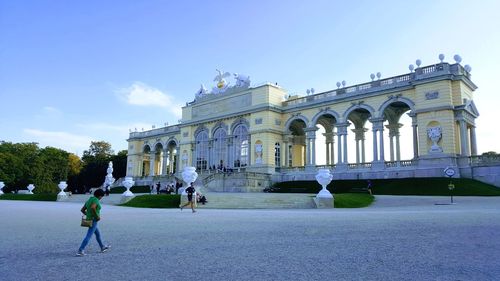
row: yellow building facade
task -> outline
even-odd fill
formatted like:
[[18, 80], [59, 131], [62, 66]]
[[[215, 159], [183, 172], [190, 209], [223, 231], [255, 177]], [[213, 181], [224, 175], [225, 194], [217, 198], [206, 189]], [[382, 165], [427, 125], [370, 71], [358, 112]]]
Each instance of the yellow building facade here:
[[[304, 178], [310, 177], [318, 166], [318, 157], [322, 159], [321, 167], [328, 166], [337, 178], [376, 178], [383, 170], [392, 177], [395, 171], [407, 176], [433, 176], [438, 172], [424, 167], [429, 166], [443, 168], [453, 165], [459, 171], [459, 158], [477, 154], [475, 127], [475, 120], [479, 114], [473, 102], [473, 92], [477, 87], [471, 80], [470, 72], [458, 63], [442, 63], [417, 68], [413, 71], [398, 76], [382, 79], [372, 76], [372, 81], [352, 86], [337, 82], [337, 89], [319, 93], [310, 92], [302, 96], [290, 94], [278, 85], [270, 83], [251, 86], [248, 76], [234, 74], [235, 82], [233, 86], [225, 80], [232, 74], [219, 72], [217, 85], [210, 92], [202, 86], [194, 98], [182, 108], [182, 118], [178, 124], [141, 132], [131, 132], [128, 141], [128, 161], [127, 174], [138, 179], [150, 179], [180, 173], [185, 166], [195, 166], [200, 174], [223, 171], [269, 175], [275, 181], [297, 179], [298, 173]], [[405, 126], [410, 127], [412, 158], [401, 159], [400, 130]], [[404, 113], [410, 117], [411, 122], [403, 125], [400, 121]], [[316, 139], [321, 137], [322, 142], [320, 150]]]

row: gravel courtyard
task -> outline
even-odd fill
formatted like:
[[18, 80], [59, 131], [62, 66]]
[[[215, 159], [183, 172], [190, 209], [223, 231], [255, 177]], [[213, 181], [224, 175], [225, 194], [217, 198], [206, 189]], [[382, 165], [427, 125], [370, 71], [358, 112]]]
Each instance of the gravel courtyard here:
[[10, 201], [0, 201], [0, 280], [240, 280], [500, 280], [500, 197], [455, 197], [456, 205], [434, 205], [449, 202], [448, 197], [377, 196], [377, 201], [369, 208], [358, 209], [302, 210], [226, 210], [204, 209], [194, 214], [188, 209], [142, 209], [103, 205], [100, 228], [104, 241], [112, 245], [110, 252], [100, 253], [94, 238], [87, 248], [85, 257], [74, 257], [86, 229], [79, 227], [81, 203]]

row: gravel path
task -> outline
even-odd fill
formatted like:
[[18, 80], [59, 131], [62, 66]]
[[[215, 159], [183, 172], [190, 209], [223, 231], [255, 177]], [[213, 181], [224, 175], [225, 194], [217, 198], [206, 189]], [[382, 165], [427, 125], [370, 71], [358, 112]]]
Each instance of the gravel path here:
[[113, 244], [110, 252], [100, 254], [95, 239], [90, 242], [85, 258], [74, 256], [86, 230], [78, 226], [80, 203], [12, 201], [0, 201], [0, 280], [87, 280], [91, 279], [112, 280], [303, 280], [500, 280], [500, 197], [456, 197], [457, 205], [434, 205], [449, 202], [449, 197], [377, 196], [377, 200], [372, 207], [360, 209], [308, 210], [227, 210], [203, 209], [193, 215], [189, 210], [165, 209], [140, 209], [103, 205], [100, 227], [104, 240]]

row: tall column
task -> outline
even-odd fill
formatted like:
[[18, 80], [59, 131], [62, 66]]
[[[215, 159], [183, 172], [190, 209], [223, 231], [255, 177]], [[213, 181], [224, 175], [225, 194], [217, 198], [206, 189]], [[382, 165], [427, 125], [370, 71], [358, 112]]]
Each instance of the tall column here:
[[230, 156], [230, 147], [232, 143], [232, 138], [227, 137], [226, 140], [225, 154], [225, 158], [224, 160], [227, 166], [230, 167], [234, 167], [234, 161], [231, 161]]
[[305, 166], [308, 166], [310, 163], [310, 156], [311, 158], [310, 151], [310, 140], [307, 136], [306, 138], [305, 147]]
[[389, 135], [390, 147], [390, 161], [394, 161], [394, 136], [392, 132], [390, 131]]
[[375, 125], [376, 124], [372, 124], [373, 138], [373, 161], [378, 161], [378, 157], [377, 140], [377, 129]]
[[330, 142], [327, 141], [325, 144], [326, 146], [326, 165], [330, 165]]
[[355, 141], [356, 149], [356, 164], [359, 164], [360, 162], [360, 142], [357, 138]]
[[330, 165], [330, 153], [331, 133], [324, 133], [325, 138], [326, 158], [326, 165]]
[[330, 154], [331, 165], [334, 165], [335, 159], [334, 161], [335, 157], [335, 150], [334, 135], [332, 138], [332, 142], [330, 144], [330, 150], [331, 156]]
[[347, 126], [344, 130], [343, 135], [343, 163], [348, 163], [347, 140]]
[[365, 163], [366, 162], [365, 153], [365, 141], [364, 136], [362, 140], [361, 138], [361, 159], [362, 163]]
[[312, 165], [315, 166], [316, 164], [316, 153], [315, 138], [312, 138]]
[[337, 127], [337, 133], [338, 141], [337, 145], [338, 147], [337, 158], [338, 156], [337, 164], [339, 164], [343, 163], [342, 158], [342, 138], [341, 127]]
[[471, 151], [471, 155], [477, 155], [477, 146], [476, 137], [475, 126], [471, 126], [470, 129], [470, 137]]
[[213, 140], [209, 140], [207, 144], [208, 153], [207, 154], [207, 160], [206, 158], [207, 168], [206, 166], [207, 170], [211, 164], [215, 164], [216, 166], [220, 164], [221, 163], [216, 163], [214, 162], [216, 158], [215, 155], [214, 146], [214, 142]]
[[378, 127], [380, 128], [379, 130], [380, 140], [379, 138], [380, 148], [380, 161], [385, 161], [384, 152], [384, 140], [383, 135], [384, 129], [382, 124]]
[[467, 133], [467, 129], [465, 120], [461, 120], [459, 121], [460, 127], [460, 132], [461, 150], [461, 155], [464, 156], [469, 156], [468, 142]]
[[332, 165], [334, 161], [333, 156], [333, 152], [332, 150], [334, 149], [333, 144], [333, 132], [328, 132], [330, 133], [324, 133], [323, 135], [325, 136], [326, 152], [326, 164], [328, 165]]
[[415, 113], [411, 112], [407, 114], [412, 118], [412, 125], [413, 143], [413, 158], [416, 159], [417, 159], [419, 155], [418, 150], [418, 132], [417, 128], [418, 124], [417, 121], [417, 117]]
[[[191, 157], [192, 159], [191, 166], [193, 166], [197, 168], [197, 164], [196, 155], [197, 151], [196, 150], [196, 146], [195, 144], [191, 144]], [[189, 162], [188, 165], [189, 167]]]
[[350, 130], [355, 134], [356, 154], [356, 163], [358, 164], [362, 162], [360, 161], [364, 162], [364, 136], [365, 128], [361, 127]]
[[167, 161], [167, 160], [169, 156], [168, 149], [164, 149], [166, 150], [163, 150], [162, 161], [162, 171], [161, 175], [164, 176], [170, 173], [170, 169], [167, 168], [171, 165], [166, 165], [171, 161]]
[[281, 166], [285, 167], [289, 167], [288, 166], [289, 160], [288, 162], [289, 152], [288, 141], [285, 139], [284, 138], [283, 144], [284, 164]]
[[396, 161], [401, 161], [401, 159], [400, 154], [401, 156], [400, 149], [400, 136], [399, 129], [398, 129], [395, 136], [396, 140]]
[[155, 156], [155, 152], [150, 152], [150, 171], [149, 176], [154, 176], [154, 166], [156, 158]]

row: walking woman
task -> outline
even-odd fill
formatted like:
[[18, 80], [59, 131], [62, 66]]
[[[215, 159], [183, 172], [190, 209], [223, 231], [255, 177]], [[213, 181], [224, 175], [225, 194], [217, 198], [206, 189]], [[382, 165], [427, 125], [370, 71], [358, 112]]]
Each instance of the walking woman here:
[[100, 232], [98, 228], [98, 221], [100, 221], [100, 214], [101, 206], [100, 201], [104, 196], [105, 192], [101, 189], [97, 189], [94, 193], [95, 195], [89, 198], [81, 209], [81, 212], [85, 215], [87, 220], [92, 220], [92, 226], [88, 230], [86, 235], [82, 242], [76, 256], [85, 256], [84, 250], [91, 238], [95, 232], [96, 239], [101, 249], [101, 252], [105, 252], [111, 247], [108, 245], [104, 245], [101, 239]]

